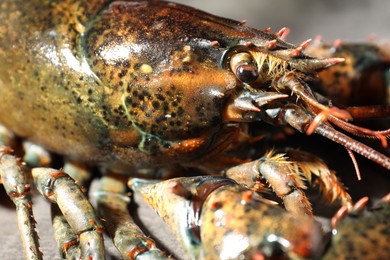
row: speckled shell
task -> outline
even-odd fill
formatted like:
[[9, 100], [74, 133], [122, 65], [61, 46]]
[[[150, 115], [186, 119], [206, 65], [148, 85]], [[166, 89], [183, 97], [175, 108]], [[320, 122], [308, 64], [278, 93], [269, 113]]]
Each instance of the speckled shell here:
[[389, 56], [381, 46], [370, 43], [360, 43], [354, 44], [341, 42], [335, 45], [327, 44], [316, 44], [308, 48], [306, 51], [312, 55], [329, 58], [330, 57], [340, 57], [345, 58], [345, 62], [332, 67], [319, 73], [319, 77], [311, 86], [318, 92], [331, 99], [333, 104], [341, 107], [371, 105], [384, 105], [390, 103], [389, 70], [390, 65]]
[[177, 236], [187, 254], [189, 259], [254, 259], [271, 255], [280, 259], [314, 258], [319, 257], [323, 250], [327, 239], [323, 235], [320, 225], [308, 216], [298, 216], [287, 212], [278, 206], [269, 204], [257, 194], [232, 180], [217, 176], [198, 176], [186, 178], [178, 178], [156, 183], [152, 181], [137, 179], [132, 179], [132, 187], [158, 214], [169, 226]]
[[223, 95], [235, 86], [236, 80], [231, 72], [221, 68], [220, 59], [226, 48], [216, 48], [209, 52], [210, 41], [224, 38], [222, 29], [227, 28], [233, 37], [240, 35], [233, 30], [237, 23], [213, 17], [189, 8], [177, 7], [173, 4], [142, 1], [21, 1], [1, 1], [0, 11], [0, 123], [19, 135], [42, 145], [49, 150], [80, 160], [106, 164], [116, 164], [118, 168], [145, 167], [193, 160], [221, 143], [212, 137], [221, 134], [222, 141], [232, 134], [221, 127], [221, 111], [223, 103]]
[[[49, 150], [74, 159], [102, 165], [118, 172], [139, 167], [158, 167], [175, 164], [194, 164], [221, 152], [238, 140], [239, 124], [227, 124], [223, 119], [229, 103], [246, 91], [227, 64], [231, 53], [252, 50], [283, 63], [281, 74], [291, 70], [298, 71], [304, 75], [310, 75], [333, 64], [335, 61], [319, 60], [301, 53], [297, 47], [282, 40], [279, 35], [250, 28], [239, 22], [214, 16], [190, 7], [162, 1], [110, 1], [98, 0], [86, 1], [66, 0], [62, 1], [48, 0], [40, 1], [4, 0], [0, 6], [0, 123], [18, 135], [42, 145]], [[261, 84], [275, 80], [266, 78]], [[269, 46], [272, 42], [272, 54]]]
[[247, 41], [260, 45], [272, 40], [276, 41], [275, 50], [296, 48], [280, 40], [274, 35], [247, 27], [239, 22], [217, 17], [189, 7], [161, 1], [105, 1], [101, 0], [83, 1], [68, 0], [62, 1], [47, 0], [15, 1], [7, 0], [0, 3], [0, 122], [18, 135], [42, 145], [47, 149], [75, 159], [103, 165], [117, 171], [140, 167], [157, 167], [168, 164], [191, 162], [225, 149], [237, 136], [238, 127], [222, 125], [222, 114], [226, 100], [236, 95], [235, 88], [240, 84], [234, 75], [224, 64], [224, 54], [233, 47], [244, 46]]
[[390, 249], [389, 241], [390, 237], [390, 205], [389, 201], [383, 201], [371, 210], [365, 210], [361, 212], [357, 212], [351, 213], [341, 220], [337, 227], [337, 231], [335, 231], [331, 244], [329, 245], [329, 249], [323, 259], [373, 259], [387, 259], [389, 255]]

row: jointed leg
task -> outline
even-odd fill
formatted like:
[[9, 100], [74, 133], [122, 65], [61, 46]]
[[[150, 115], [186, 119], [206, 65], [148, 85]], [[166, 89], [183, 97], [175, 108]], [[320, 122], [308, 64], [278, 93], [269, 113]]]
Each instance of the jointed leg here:
[[344, 186], [338, 179], [334, 171], [330, 170], [324, 161], [310, 153], [295, 149], [287, 149], [285, 152], [290, 161], [294, 163], [299, 167], [300, 173], [303, 177], [309, 184], [313, 184], [319, 187], [323, 196], [325, 200], [331, 203], [337, 200], [344, 206], [350, 208], [353, 203], [352, 199]]
[[[51, 204], [51, 211], [54, 234], [59, 250], [60, 255], [64, 258], [69, 259], [79, 259], [79, 246], [78, 242], [77, 235], [72, 229], [68, 223], [65, 217], [59, 208], [57, 204]], [[82, 190], [84, 192], [84, 188], [87, 184], [91, 177], [91, 174], [89, 170], [81, 165], [76, 164], [67, 162], [64, 166], [63, 170], [73, 179]]]
[[303, 191], [302, 191], [305, 187], [298, 173], [298, 169], [295, 164], [288, 161], [287, 158], [280, 154], [273, 155], [272, 153], [268, 153], [262, 158], [231, 168], [226, 171], [226, 177], [234, 179], [240, 183], [244, 184], [249, 187], [253, 187], [256, 183], [264, 179], [274, 191], [277, 196], [283, 199], [284, 204], [287, 210], [294, 213], [312, 215], [312, 209]]
[[351, 203], [351, 199], [342, 184], [338, 181], [336, 177], [321, 160], [314, 156], [297, 150], [289, 150], [287, 154], [274, 154], [270, 152], [260, 159], [233, 167], [226, 171], [226, 176], [235, 180], [247, 186], [255, 189], [257, 183], [263, 180], [274, 190], [275, 194], [283, 200], [284, 205], [288, 211], [298, 214], [303, 214], [312, 215], [312, 208], [303, 190], [307, 188], [304, 184], [305, 180], [311, 183], [312, 175], [317, 176], [321, 188], [323, 188], [323, 192], [331, 202], [335, 197], [340, 198], [343, 204], [347, 205]]
[[128, 207], [130, 200], [126, 183], [126, 178], [112, 174], [103, 177], [100, 181], [100, 185], [99, 190], [95, 194], [98, 206], [98, 212], [103, 216], [105, 220], [104, 224], [109, 234], [113, 239], [115, 245], [125, 259], [167, 259], [168, 257], [156, 247], [155, 242], [151, 239], [145, 236], [139, 228], [134, 222], [128, 211]]
[[77, 184], [64, 172], [46, 168], [34, 168], [32, 172], [35, 184], [42, 195], [52, 202], [57, 204], [73, 231], [77, 236], [80, 250], [81, 248], [80, 257], [83, 259], [89, 258], [96, 259], [103, 259], [105, 258], [102, 232], [103, 228], [98, 217], [96, 215], [92, 206]]
[[51, 207], [52, 223], [54, 232], [54, 236], [57, 242], [58, 248], [59, 246], [59, 251], [61, 258], [68, 259], [80, 259], [80, 254], [78, 246], [78, 242], [77, 235], [73, 231], [71, 227], [68, 223], [65, 217], [62, 213], [58, 206], [52, 203]]
[[4, 145], [0, 145], [0, 174], [2, 182], [8, 195], [12, 200], [16, 206], [19, 230], [20, 230], [22, 240], [27, 259], [42, 259], [42, 252], [40, 251], [38, 237], [32, 210], [32, 204], [30, 194], [30, 187], [27, 181], [24, 173], [21, 169], [20, 161], [12, 154], [12, 150]]

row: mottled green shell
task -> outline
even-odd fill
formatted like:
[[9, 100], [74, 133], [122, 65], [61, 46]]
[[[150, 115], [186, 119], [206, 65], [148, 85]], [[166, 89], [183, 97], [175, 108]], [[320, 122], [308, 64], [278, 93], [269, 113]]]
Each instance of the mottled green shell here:
[[[215, 48], [210, 52], [210, 41], [224, 36], [218, 27], [213, 32], [204, 30], [214, 27], [215, 17], [208, 15], [202, 19], [204, 14], [185, 8], [176, 8], [174, 4], [165, 3], [110, 1], [34, 1], [2, 1], [0, 8], [0, 122], [18, 135], [43, 145], [47, 149], [79, 160], [108, 164], [115, 164], [117, 168], [147, 167], [189, 161], [207, 155], [207, 151], [220, 144], [215, 138], [218, 134], [231, 135], [221, 127], [221, 115], [224, 95], [236, 86], [236, 80], [232, 73], [221, 67], [219, 63], [225, 48]], [[226, 21], [221, 19], [221, 26], [225, 26]]]
[[390, 249], [389, 241], [390, 237], [390, 206], [388, 202], [382, 202], [382, 204], [370, 210], [365, 210], [361, 212], [351, 213], [341, 220], [334, 235], [328, 251], [323, 259], [387, 259], [389, 255]]
[[225, 54], [238, 48], [244, 48], [249, 41], [261, 51], [266, 51], [266, 42], [275, 41], [273, 56], [289, 60], [292, 68], [314, 71], [304, 60], [312, 59], [301, 54], [301, 59], [291, 58], [288, 54], [294, 46], [284, 42], [275, 35], [246, 27], [242, 23], [214, 16], [189, 7], [162, 1], [108, 1], [100, 0], [82, 1], [68, 0], [60, 1], [50, 0], [40, 1], [4, 0], [0, 6], [0, 123], [20, 136], [42, 145], [47, 149], [77, 160], [100, 164], [119, 171], [140, 167], [156, 167], [178, 163], [183, 164], [200, 160], [225, 150], [237, 138], [238, 125], [227, 126], [222, 120], [226, 104], [235, 98], [243, 87], [226, 64]]

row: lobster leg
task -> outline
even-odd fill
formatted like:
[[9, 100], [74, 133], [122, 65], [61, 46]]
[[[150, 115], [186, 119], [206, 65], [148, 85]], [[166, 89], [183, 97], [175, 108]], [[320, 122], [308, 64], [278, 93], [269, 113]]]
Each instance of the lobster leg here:
[[[52, 223], [54, 232], [54, 236], [56, 240], [59, 250], [60, 255], [64, 258], [71, 259], [78, 259], [79, 257], [78, 242], [77, 235], [72, 229], [57, 204], [51, 204], [51, 209]], [[86, 169], [80, 165], [72, 164], [74, 163], [65, 163], [63, 170], [68, 173], [68, 174], [82, 189], [90, 179], [90, 172]]]
[[289, 160], [298, 165], [301, 174], [311, 185], [313, 181], [313, 176], [317, 177], [315, 184], [320, 188], [323, 196], [325, 200], [331, 203], [336, 200], [340, 201], [343, 206], [350, 208], [353, 202], [351, 197], [342, 183], [338, 179], [334, 171], [330, 170], [323, 160], [314, 155], [300, 150], [294, 149], [286, 149], [286, 155], [289, 159]]
[[71, 259], [79, 259], [79, 253], [76, 233], [74, 233], [71, 227], [57, 205], [51, 205], [52, 225], [53, 225], [54, 235], [56, 241], [59, 248], [60, 254], [62, 258]]
[[285, 206], [288, 211], [299, 214], [312, 214], [312, 209], [303, 191], [306, 187], [303, 182], [306, 181], [310, 184], [312, 184], [313, 175], [317, 177], [317, 183], [321, 189], [324, 196], [330, 203], [337, 199], [341, 201], [342, 205], [349, 207], [352, 205], [352, 199], [344, 187], [339, 181], [334, 173], [327, 166], [322, 160], [311, 154], [301, 151], [293, 149], [287, 149], [285, 153], [281, 154], [275, 154], [271, 151], [261, 158], [257, 160], [236, 166], [231, 168], [226, 171], [226, 176], [235, 180], [255, 190], [260, 186], [258, 182], [264, 179], [271, 187], [275, 192], [278, 197], [282, 198]]
[[47, 168], [34, 168], [32, 171], [34, 181], [40, 193], [50, 201], [58, 205], [75, 234], [77, 234], [79, 245], [81, 249], [81, 258], [86, 259], [86, 258], [101, 259], [105, 259], [103, 237], [102, 233], [103, 229], [99, 219], [96, 215], [92, 206], [77, 184], [65, 172]]
[[40, 146], [27, 141], [23, 141], [23, 144], [22, 142], [24, 153], [23, 160], [29, 168], [30, 169], [34, 167], [45, 167], [49, 165], [52, 161], [52, 159], [48, 151], [47, 151], [42, 147]]
[[144, 235], [144, 234], [134, 222], [128, 211], [128, 206], [130, 202], [126, 185], [126, 178], [112, 174], [103, 177], [100, 181], [100, 185], [99, 190], [94, 195], [97, 201], [98, 208], [98, 212], [102, 215], [105, 220], [104, 224], [109, 234], [113, 239], [114, 245], [118, 248], [124, 259], [135, 259], [139, 256], [149, 259], [168, 259], [164, 252], [158, 249], [154, 241]]
[[269, 184], [276, 194], [276, 195], [282, 199], [287, 210], [296, 214], [301, 214], [312, 215], [312, 209], [308, 200], [303, 191], [306, 188], [301, 179], [297, 165], [288, 161], [288, 159], [282, 154], [274, 154], [270, 152], [260, 159], [233, 167], [226, 171], [225, 175], [230, 178], [249, 187], [254, 188], [257, 183], [263, 179]]
[[27, 259], [42, 259], [42, 253], [40, 250], [37, 231], [35, 227], [36, 223], [33, 216], [32, 205], [30, 194], [30, 186], [27, 182], [25, 174], [21, 169], [19, 160], [14, 155], [10, 154], [13, 150], [1, 144], [0, 149], [0, 176], [7, 193], [14, 203], [16, 207], [19, 228], [23, 244]]

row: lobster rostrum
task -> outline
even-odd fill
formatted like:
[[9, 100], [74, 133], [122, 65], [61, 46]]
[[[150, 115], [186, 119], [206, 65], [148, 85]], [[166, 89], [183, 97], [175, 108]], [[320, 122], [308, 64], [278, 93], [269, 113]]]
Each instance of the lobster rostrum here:
[[[26, 253], [29, 257], [40, 258], [37, 235], [34, 230], [28, 184], [12, 151], [13, 134], [42, 146], [46, 149], [64, 156], [73, 165], [63, 168], [84, 186], [90, 176], [78, 163], [97, 166], [104, 175], [99, 190], [96, 194], [99, 214], [107, 220], [106, 228], [124, 257], [133, 258], [144, 256], [165, 257], [152, 240], [144, 236], [127, 213], [128, 198], [127, 194], [126, 179], [137, 174], [153, 176], [154, 170], [160, 168], [176, 171], [191, 167], [204, 168], [213, 171], [225, 169], [225, 175], [255, 189], [260, 189], [258, 180], [265, 179], [291, 212], [312, 215], [311, 209], [303, 191], [305, 187], [302, 179], [310, 179], [311, 174], [317, 175], [330, 198], [341, 197], [344, 204], [351, 206], [351, 198], [332, 172], [319, 160], [298, 152], [291, 152], [291, 160], [283, 155], [270, 152], [260, 159], [228, 168], [235, 162], [224, 160], [224, 153], [249, 140], [244, 126], [260, 120], [274, 125], [288, 125], [302, 132], [319, 134], [389, 169], [390, 161], [388, 157], [334, 129], [332, 123], [353, 134], [380, 138], [384, 147], [389, 131], [374, 131], [355, 126], [347, 122], [352, 119], [349, 113], [331, 105], [330, 101], [312, 90], [308, 84], [318, 72], [343, 61], [339, 58], [318, 59], [302, 53], [310, 41], [297, 46], [285, 42], [286, 28], [274, 34], [250, 28], [239, 22], [217, 17], [186, 6], [162, 1], [49, 1], [14, 1], [6, 0], [0, 4], [0, 121], [7, 129], [2, 130], [1, 162], [0, 175], [8, 194], [17, 206]], [[38, 168], [31, 173], [37, 188], [46, 198], [59, 206], [60, 210], [54, 212], [55, 237], [65, 255], [104, 258], [101, 222], [83, 193], [68, 175], [61, 171]]]

